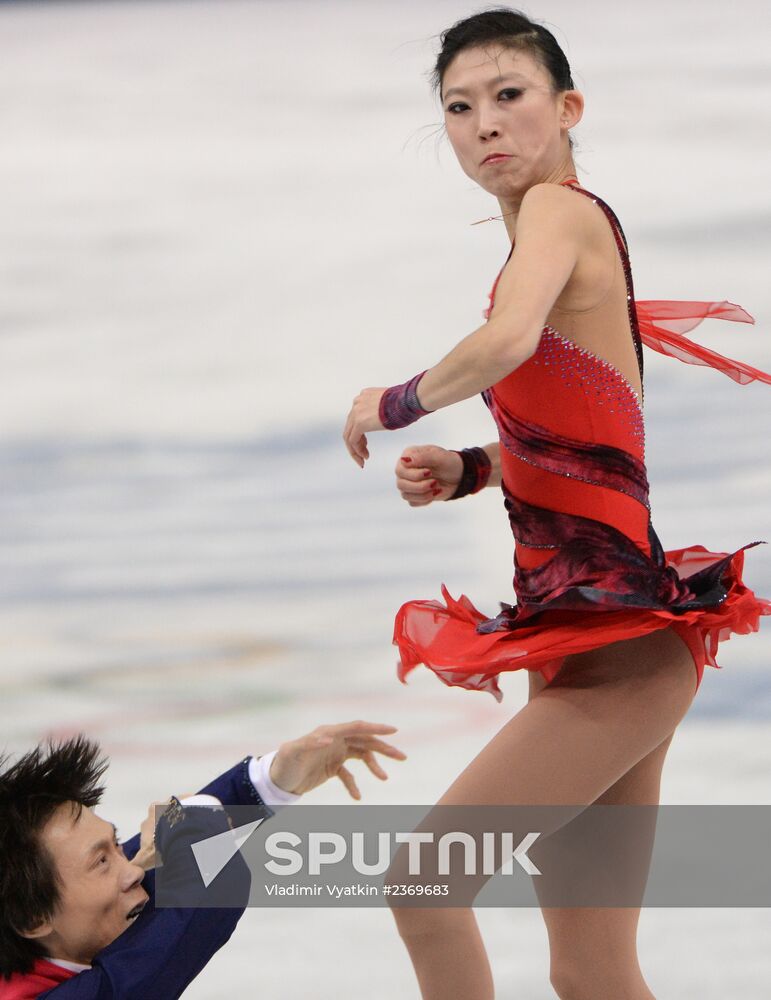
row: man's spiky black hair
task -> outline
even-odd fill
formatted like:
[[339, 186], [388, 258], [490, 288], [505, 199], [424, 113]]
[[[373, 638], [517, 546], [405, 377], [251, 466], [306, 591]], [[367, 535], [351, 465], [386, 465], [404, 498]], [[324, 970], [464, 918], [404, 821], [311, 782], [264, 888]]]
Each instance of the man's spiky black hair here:
[[83, 807], [93, 807], [100, 801], [104, 789], [99, 782], [109, 764], [97, 743], [81, 734], [68, 740], [42, 743], [11, 764], [7, 755], [0, 756], [0, 976], [8, 978], [15, 972], [29, 972], [36, 958], [45, 957], [39, 942], [22, 935], [52, 916], [59, 901], [60, 882], [54, 861], [42, 843], [41, 832], [56, 810], [65, 803], [73, 804], [75, 818]]

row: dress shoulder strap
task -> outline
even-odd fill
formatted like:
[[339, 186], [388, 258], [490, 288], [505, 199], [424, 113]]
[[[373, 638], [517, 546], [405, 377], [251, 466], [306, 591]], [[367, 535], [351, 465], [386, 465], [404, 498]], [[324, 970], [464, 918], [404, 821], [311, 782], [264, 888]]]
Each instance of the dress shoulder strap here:
[[644, 391], [642, 338], [640, 332], [636, 310], [633, 283], [627, 241], [619, 220], [611, 208], [603, 200], [574, 181], [563, 182], [563, 185], [589, 198], [600, 207], [606, 216], [610, 224], [621, 260], [625, 278], [627, 297], [627, 306], [630, 324], [638, 365], [641, 383]]
[[626, 239], [619, 221], [612, 209], [600, 198], [582, 187], [577, 181], [569, 180], [562, 184], [592, 199], [603, 210], [612, 227], [625, 272], [630, 320], [641, 373], [642, 375], [642, 343], [657, 352], [685, 363], [706, 366], [721, 372], [742, 385], [756, 380], [771, 385], [771, 375], [744, 362], [724, 356], [686, 338], [683, 333], [692, 329], [708, 318], [753, 324], [754, 318], [740, 306], [728, 301], [635, 300]]

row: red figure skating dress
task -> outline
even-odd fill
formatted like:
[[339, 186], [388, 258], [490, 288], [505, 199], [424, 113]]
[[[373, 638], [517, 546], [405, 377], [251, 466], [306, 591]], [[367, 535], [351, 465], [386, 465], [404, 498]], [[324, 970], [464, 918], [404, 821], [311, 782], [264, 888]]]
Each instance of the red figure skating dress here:
[[[760, 616], [771, 614], [771, 602], [755, 596], [742, 582], [744, 550], [760, 543], [755, 541], [730, 554], [710, 552], [700, 544], [664, 552], [651, 523], [644, 453], [643, 413], [636, 391], [618, 368], [546, 325], [535, 353], [522, 365], [482, 394], [499, 430], [503, 497], [515, 542], [514, 606], [502, 603], [499, 615], [488, 619], [463, 595], [456, 601], [442, 585], [443, 600], [414, 600], [400, 607], [393, 638], [400, 651], [399, 675], [402, 680], [417, 664], [425, 664], [446, 684], [490, 692], [501, 701], [498, 674], [522, 668], [537, 671], [550, 682], [568, 655], [672, 626], [687, 644], [695, 662], [697, 688], [706, 662], [715, 668], [718, 644], [733, 633], [757, 632]], [[706, 349], [681, 336], [707, 317], [754, 322], [742, 308], [731, 303], [635, 301], [626, 242], [616, 215], [602, 200], [571, 181], [573, 192], [591, 198], [607, 216], [618, 250], [619, 281], [625, 280], [628, 317], [642, 383], [642, 344], [682, 361], [715, 367], [742, 384], [757, 379], [771, 384], [770, 375]], [[491, 292], [487, 319], [492, 308], [500, 272]]]

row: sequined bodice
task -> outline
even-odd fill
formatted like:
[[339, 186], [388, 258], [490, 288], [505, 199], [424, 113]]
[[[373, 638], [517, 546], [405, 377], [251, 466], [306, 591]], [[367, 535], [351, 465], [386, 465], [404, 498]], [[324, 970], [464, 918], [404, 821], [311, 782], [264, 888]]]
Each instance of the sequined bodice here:
[[548, 324], [543, 330], [536, 353], [521, 367], [511, 385], [498, 384], [494, 391], [498, 398], [505, 398], [512, 388], [520, 401], [529, 400], [547, 410], [558, 394], [566, 397], [566, 416], [575, 428], [576, 409], [584, 407], [593, 412], [595, 407], [603, 407], [588, 430], [596, 431], [604, 438], [620, 447], [629, 447], [642, 458], [644, 454], [644, 425], [642, 407], [637, 391], [615, 366], [565, 337]]
[[[498, 427], [501, 450], [502, 487], [517, 547], [517, 562], [533, 566], [543, 563], [551, 551], [563, 546], [567, 540], [586, 534], [589, 519], [626, 536], [640, 551], [651, 554], [648, 484], [644, 461], [645, 436], [641, 401], [634, 387], [617, 367], [548, 326], [543, 329], [535, 354], [482, 395]], [[631, 333], [634, 341], [642, 381], [642, 350], [635, 312], [631, 271], [623, 232], [610, 207], [583, 188], [572, 189], [590, 198], [604, 210], [613, 231], [624, 270]], [[524, 531], [525, 507], [530, 511], [557, 512], [569, 520], [561, 541], [550, 539], [540, 532]], [[494, 304], [496, 278], [486, 316]]]

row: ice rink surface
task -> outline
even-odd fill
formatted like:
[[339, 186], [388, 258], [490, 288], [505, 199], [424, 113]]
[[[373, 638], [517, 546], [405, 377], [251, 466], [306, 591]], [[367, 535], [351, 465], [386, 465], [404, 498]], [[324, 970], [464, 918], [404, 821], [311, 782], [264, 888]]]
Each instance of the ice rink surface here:
[[[399, 500], [390, 480], [401, 447], [430, 441], [457, 448], [494, 438], [482, 401], [473, 399], [393, 435], [374, 435], [364, 473], [348, 458], [339, 436], [352, 397], [362, 386], [394, 384], [429, 366], [479, 324], [490, 286], [509, 249], [502, 223], [468, 224], [499, 209], [461, 173], [439, 131], [440, 111], [426, 84], [439, 31], [478, 7], [453, 2], [139, 1], [0, 4], [0, 365], [1, 743], [15, 753], [43, 737], [84, 731], [101, 740], [113, 763], [102, 811], [129, 836], [151, 800], [201, 784], [248, 752], [263, 752], [322, 723], [362, 718], [396, 724], [408, 762], [389, 766], [387, 784], [357, 770], [366, 802], [431, 803], [526, 698], [524, 677], [504, 679], [505, 701], [445, 687], [425, 670], [398, 684], [390, 639], [394, 612], [406, 598], [438, 596], [441, 582], [491, 614], [511, 595], [511, 539], [497, 490], [460, 504], [413, 511]], [[626, 227], [638, 298], [730, 299], [756, 316], [756, 328], [707, 322], [694, 337], [721, 352], [771, 370], [769, 71], [770, 8], [764, 3], [559, 1], [526, 8], [558, 32], [588, 106], [576, 134], [579, 178], [614, 207]], [[769, 390], [646, 353], [647, 456], [656, 529], [668, 549], [698, 543], [723, 552], [769, 536]], [[386, 911], [274, 909], [248, 912], [233, 938], [185, 995], [196, 1000], [238, 995], [315, 1000], [417, 998], [411, 968]], [[771, 646], [767, 621], [760, 634], [727, 643], [673, 742], [664, 773], [663, 802], [771, 802]], [[769, 910], [648, 910], [641, 915], [640, 954], [646, 975], [659, 1000], [764, 1000], [771, 977]], [[480, 910], [500, 997], [550, 998], [546, 932], [536, 910]], [[747, 553], [745, 581], [760, 594], [771, 595], [771, 551], [761, 545]], [[345, 790], [336, 782], [309, 796], [309, 801], [340, 802]]]

